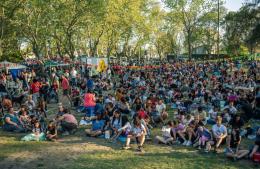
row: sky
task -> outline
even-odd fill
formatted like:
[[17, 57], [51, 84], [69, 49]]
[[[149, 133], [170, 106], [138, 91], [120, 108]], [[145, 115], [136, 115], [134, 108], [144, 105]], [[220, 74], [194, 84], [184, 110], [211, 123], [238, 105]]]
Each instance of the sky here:
[[241, 7], [243, 2], [245, 2], [245, 0], [226, 0], [226, 5], [225, 3], [226, 8], [230, 11], [238, 11], [240, 7]]

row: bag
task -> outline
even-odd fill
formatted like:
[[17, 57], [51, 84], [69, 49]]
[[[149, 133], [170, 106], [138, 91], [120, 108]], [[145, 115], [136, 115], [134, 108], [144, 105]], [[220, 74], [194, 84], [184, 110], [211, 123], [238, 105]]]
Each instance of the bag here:
[[23, 141], [45, 141], [46, 140], [45, 135], [46, 134], [42, 133], [37, 137], [36, 138], [35, 134], [31, 133], [33, 134], [29, 134], [25, 136], [20, 140]]
[[253, 161], [259, 163], [260, 163], [260, 153], [258, 152], [254, 154], [253, 155]]

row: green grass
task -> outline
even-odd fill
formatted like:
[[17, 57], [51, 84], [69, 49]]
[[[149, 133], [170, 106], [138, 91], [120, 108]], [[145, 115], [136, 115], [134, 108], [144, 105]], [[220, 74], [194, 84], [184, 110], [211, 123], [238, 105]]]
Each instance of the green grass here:
[[[65, 141], [57, 143], [47, 142], [23, 142], [19, 141], [21, 135], [15, 136], [12, 134], [1, 132], [0, 143], [0, 165], [11, 167], [13, 164], [18, 165], [22, 164], [19, 168], [55, 168], [78, 169], [84, 168], [113, 169], [120, 169], [125, 168], [133, 169], [141, 168], [146, 169], [155, 168], [163, 168], [188, 169], [193, 168], [197, 169], [213, 168], [220, 169], [228, 168], [232, 169], [239, 168], [254, 168], [254, 164], [245, 160], [234, 162], [224, 157], [224, 154], [217, 154], [211, 153], [207, 154], [201, 153], [194, 149], [180, 146], [174, 146], [170, 147], [161, 145], [157, 145], [152, 142], [146, 143], [144, 149], [146, 153], [138, 154], [135, 151], [136, 145], [132, 144], [133, 150], [121, 150], [121, 145], [109, 143], [102, 139], [91, 138], [87, 138], [78, 134], [74, 137], [68, 137], [64, 138]], [[81, 146], [87, 150], [77, 152], [75, 148], [81, 144], [85, 144]]]
[[[242, 168], [240, 169], [256, 168], [253, 163], [246, 160], [242, 160], [237, 162], [233, 162], [225, 157], [224, 154], [217, 154], [211, 153], [207, 154], [199, 152], [195, 149], [181, 146], [171, 146], [157, 145], [153, 141], [145, 143], [145, 153], [139, 154], [135, 152], [136, 145], [132, 144], [133, 150], [121, 150], [122, 144], [118, 143], [117, 144], [109, 143], [103, 139], [95, 138], [88, 138], [84, 136], [83, 128], [80, 129], [75, 136], [69, 136], [62, 138], [62, 141], [54, 143], [52, 142], [23, 142], [19, 141], [24, 134], [7, 133], [0, 130], [0, 168], [16, 168], [29, 168], [50, 169], [54, 168], [75, 169], [86, 169], [90, 168], [103, 169], [155, 169], [159, 168], [166, 169], [201, 169], [209, 168], [222, 169], [233, 169]], [[158, 134], [160, 134], [160, 129], [153, 129], [153, 137]], [[170, 111], [171, 117], [172, 119], [172, 111]]]

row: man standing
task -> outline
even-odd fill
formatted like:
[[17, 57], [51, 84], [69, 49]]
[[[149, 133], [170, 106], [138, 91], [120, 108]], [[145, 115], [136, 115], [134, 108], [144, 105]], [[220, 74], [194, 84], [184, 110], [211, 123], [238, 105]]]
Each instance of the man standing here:
[[39, 80], [33, 79], [33, 83], [31, 84], [31, 88], [32, 98], [35, 104], [39, 103], [38, 102], [38, 99], [40, 95], [39, 96], [39, 92], [41, 87], [41, 83], [39, 82], [37, 81]]
[[76, 83], [77, 72], [74, 67], [72, 67], [72, 69], [70, 73], [71, 77], [71, 83], [73, 87], [74, 85], [75, 87]]

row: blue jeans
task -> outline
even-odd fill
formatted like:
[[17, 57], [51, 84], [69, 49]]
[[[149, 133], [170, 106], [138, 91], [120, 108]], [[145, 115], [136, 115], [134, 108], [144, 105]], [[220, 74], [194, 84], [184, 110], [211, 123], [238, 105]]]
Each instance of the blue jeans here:
[[18, 127], [17, 127], [13, 125], [9, 125], [5, 124], [3, 127], [4, 130], [10, 132], [22, 132], [20, 133], [25, 132], [25, 130], [22, 126], [18, 125]]
[[95, 106], [90, 106], [92, 107], [85, 107], [86, 115], [88, 117], [95, 116]]

